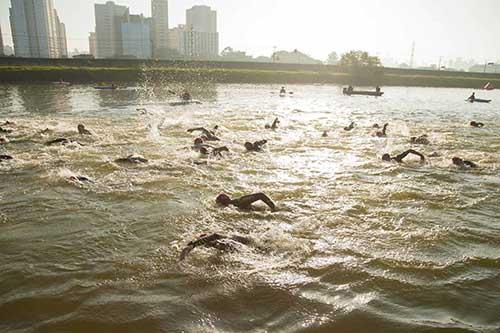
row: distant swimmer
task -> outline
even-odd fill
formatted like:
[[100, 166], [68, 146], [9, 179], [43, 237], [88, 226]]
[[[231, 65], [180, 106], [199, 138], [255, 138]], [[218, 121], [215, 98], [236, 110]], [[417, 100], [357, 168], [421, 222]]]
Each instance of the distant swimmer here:
[[13, 157], [9, 155], [0, 155], [0, 162], [6, 161], [13, 160]]
[[348, 127], [344, 127], [345, 132], [346, 131], [350, 131], [353, 130], [355, 126], [355, 122], [351, 122], [351, 123]]
[[275, 118], [275, 119], [272, 124], [272, 125], [267, 124], [265, 127], [266, 129], [270, 129], [275, 130], [276, 128], [277, 130], [278, 124], [280, 124], [280, 122], [278, 118]]
[[192, 150], [197, 151], [203, 154], [204, 154], [205, 150], [207, 155], [208, 153], [208, 148], [214, 148], [213, 146], [205, 144], [202, 138], [197, 138], [194, 140], [194, 144], [191, 148]]
[[476, 168], [479, 166], [475, 163], [470, 161], [464, 160], [458, 157], [454, 157], [452, 160], [453, 164], [461, 168]]
[[328, 131], [324, 131], [322, 134], [322, 137], [328, 137], [329, 135], [328, 136]]
[[430, 143], [430, 142], [427, 135], [425, 134], [418, 137], [411, 137], [410, 139], [410, 143], [414, 144], [425, 145], [429, 145]]
[[471, 96], [467, 99], [468, 101], [473, 102], [476, 100], [475, 92], [473, 92]]
[[371, 127], [375, 129], [380, 129], [380, 125], [377, 123], [376, 123]]
[[72, 176], [68, 178], [70, 181], [82, 183], [94, 183], [93, 181], [88, 178], [84, 176]]
[[59, 138], [46, 142], [45, 144], [49, 146], [60, 144], [61, 145], [76, 144], [81, 146], [85, 146], [77, 141], [76, 141], [65, 138]]
[[[201, 131], [203, 134], [204, 138], [208, 141], [220, 141], [220, 139], [215, 135], [215, 131], [213, 131], [208, 130], [203, 127], [198, 127], [200, 128], [194, 128], [186, 130], [190, 133], [197, 131]], [[215, 128], [213, 129], [215, 130]]]
[[191, 251], [198, 247], [202, 246], [210, 248], [214, 248], [218, 250], [228, 252], [232, 252], [236, 251], [238, 246], [247, 246], [252, 244], [253, 240], [249, 238], [240, 236], [233, 236], [229, 237], [215, 233], [210, 235], [203, 234], [197, 239], [189, 243], [181, 252], [179, 260], [182, 261], [188, 256]]
[[116, 163], [121, 163], [140, 164], [144, 164], [149, 162], [148, 160], [140, 156], [130, 155], [124, 158], [120, 158], [115, 160]]
[[0, 137], [0, 144], [6, 144], [10, 142], [9, 139], [4, 136], [2, 137]]
[[253, 143], [249, 142], [246, 142], [244, 145], [247, 150], [247, 151], [258, 152], [262, 151], [262, 145], [263, 147], [266, 143], [267, 145], [267, 140], [261, 140]]
[[286, 94], [286, 90], [284, 86], [282, 88], [281, 86], [280, 95], [282, 95]]
[[9, 121], [6, 121], [2, 123], [1, 122], [0, 126], [14, 126], [17, 125], [13, 122]]
[[413, 154], [420, 157], [420, 161], [423, 162], [425, 162], [425, 156], [422, 154], [412, 149], [410, 149], [396, 156], [392, 157], [388, 154], [384, 154], [382, 157], [382, 160], [389, 162], [394, 161], [398, 163], [402, 163], [404, 158], [406, 158], [409, 154]]
[[189, 91], [187, 90], [185, 90], [181, 93], [180, 98], [184, 101], [191, 101], [192, 99], [192, 97]]
[[231, 199], [228, 195], [224, 194], [220, 194], [216, 199], [216, 203], [226, 207], [231, 205], [244, 210], [250, 210], [253, 208], [252, 205], [254, 203], [260, 201], [264, 202], [272, 211], [276, 211], [276, 207], [274, 203], [266, 194], [262, 193], [257, 193], [255, 194], [248, 195], [235, 199]]
[[2, 128], [1, 126], [0, 128], [0, 133], [5, 134], [9, 134], [13, 132], [12, 130]]
[[480, 128], [484, 127], [484, 124], [480, 122], [471, 121], [470, 124], [471, 127]]
[[79, 124], [77, 128], [80, 135], [92, 135], [92, 133], [88, 130], [87, 130], [83, 124]]
[[381, 138], [383, 137], [387, 137], [387, 132], [386, 134], [387, 128], [390, 125], [387, 123], [385, 124], [384, 125], [382, 131], [378, 131], [376, 132], [376, 136]]
[[138, 113], [139, 111], [141, 115], [146, 115], [147, 113], [147, 109], [145, 108], [137, 108], [136, 110]]
[[48, 134], [53, 132], [54, 131], [48, 128], [45, 129], [41, 131], [40, 130], [40, 134]]

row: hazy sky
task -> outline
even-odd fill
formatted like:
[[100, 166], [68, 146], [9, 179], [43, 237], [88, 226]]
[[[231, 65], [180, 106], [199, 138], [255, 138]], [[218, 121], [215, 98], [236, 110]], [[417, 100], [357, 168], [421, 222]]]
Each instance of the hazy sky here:
[[[402, 61], [409, 60], [412, 42], [416, 41], [416, 58], [419, 63], [437, 63], [440, 56], [445, 60], [456, 57], [473, 58], [479, 61], [500, 61], [500, 44], [498, 40], [500, 35], [500, 0], [272, 0], [169, 0], [171, 26], [185, 22], [185, 9], [197, 4], [206, 4], [217, 10], [221, 50], [227, 46], [246, 51], [253, 55], [270, 55], [274, 47], [291, 50], [296, 48], [319, 59], [326, 59], [328, 53], [335, 50], [339, 53], [353, 49], [362, 49], [381, 56], [391, 56]], [[94, 28], [94, 2], [102, 3], [106, 1], [84, 0], [54, 0], [62, 21], [66, 24], [69, 48], [88, 49], [88, 32]], [[129, 6], [132, 13], [150, 15], [150, 0], [116, 0], [115, 3]], [[8, 14], [9, 0], [0, 0], [0, 21], [5, 43], [10, 44], [10, 32]]]

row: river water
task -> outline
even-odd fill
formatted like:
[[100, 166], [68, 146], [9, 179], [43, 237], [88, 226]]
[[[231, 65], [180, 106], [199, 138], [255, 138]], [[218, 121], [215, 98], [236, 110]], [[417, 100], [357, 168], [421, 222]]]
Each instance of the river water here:
[[[471, 104], [463, 101], [472, 91], [460, 89], [387, 88], [385, 98], [349, 97], [341, 95], [341, 87], [317, 85], [287, 87], [295, 93], [283, 99], [272, 93], [280, 87], [265, 85], [194, 85], [190, 88], [203, 105], [171, 107], [167, 88], [147, 84], [111, 91], [98, 91], [89, 86], [23, 85], [0, 85], [0, 121], [14, 121], [8, 144], [0, 145], [0, 154], [11, 154], [15, 160], [0, 163], [0, 332], [496, 332], [500, 332], [500, 92], [478, 92], [477, 96], [494, 99], [492, 104]], [[201, 234], [214, 232], [252, 237], [257, 244], [229, 253], [199, 247], [181, 264], [177, 257], [184, 246]], [[185, 131], [190, 127], [219, 125], [218, 134], [231, 151], [222, 158], [203, 158], [190, 149], [195, 136]], [[262, 206], [251, 212], [218, 207], [213, 200], [221, 191], [236, 196], [263, 191], [275, 201], [279, 210], [273, 214]], [[428, 133], [430, 146], [412, 146], [426, 155], [436, 151], [441, 155], [422, 164], [412, 157], [400, 164], [382, 162], [382, 153], [399, 153], [411, 147], [409, 137]], [[140, 154], [151, 161], [144, 165], [118, 165], [113, 160], [131, 154]], [[243, 142], [264, 139], [270, 141], [262, 153], [244, 153]], [[454, 155], [478, 162], [478, 170], [462, 170], [450, 165]], [[75, 139], [85, 145], [45, 146], [45, 141], [60, 137]], [[374, 138], [372, 124], [389, 122], [388, 138]], [[94, 184], [76, 184], [67, 179], [73, 174], [92, 178]], [[95, 135], [83, 138], [75, 131], [77, 124], [84, 123]], [[275, 132], [263, 128], [277, 116], [282, 122]], [[480, 130], [467, 126], [472, 119], [487, 124]], [[348, 133], [342, 128], [355, 120], [356, 128]], [[329, 137], [321, 137], [323, 130], [330, 130]], [[145, 115], [135, 109], [147, 108]]]

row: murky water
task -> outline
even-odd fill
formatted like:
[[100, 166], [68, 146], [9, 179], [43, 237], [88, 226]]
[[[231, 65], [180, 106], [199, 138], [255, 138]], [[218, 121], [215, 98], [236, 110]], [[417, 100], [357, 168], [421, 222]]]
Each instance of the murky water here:
[[[452, 89], [386, 88], [386, 98], [344, 97], [336, 86], [290, 86], [294, 97], [278, 98], [276, 86], [226, 85], [193, 87], [195, 97], [204, 104], [171, 108], [166, 88], [145, 85], [116, 91], [97, 91], [88, 86], [0, 86], [0, 121], [14, 121], [13, 132], [6, 135], [10, 143], [0, 146], [0, 154], [11, 154], [16, 160], [0, 164], [0, 331], [11, 332], [421, 332], [500, 332], [500, 92], [478, 93], [495, 101], [489, 105], [464, 103], [471, 91]], [[180, 250], [199, 234], [214, 232], [251, 236], [258, 244], [227, 255], [212, 249], [196, 248], [184, 263], [177, 262]], [[189, 149], [195, 136], [185, 131], [191, 127], [220, 125], [219, 135], [231, 151], [223, 158], [204, 159]], [[251, 212], [215, 206], [214, 197], [222, 191], [237, 196], [262, 191], [272, 197], [280, 208], [275, 214], [263, 209]], [[402, 165], [382, 162], [382, 153], [398, 153], [410, 148], [409, 137], [428, 133], [432, 145], [413, 147], [426, 154], [441, 153], [423, 165], [411, 158]], [[151, 163], [137, 166], [117, 165], [113, 160], [131, 154], [144, 155]], [[479, 163], [479, 170], [460, 170], [450, 165], [456, 155]], [[270, 140], [263, 153], [245, 153], [242, 143], [262, 139]], [[76, 139], [84, 145], [46, 146], [43, 142], [60, 137]], [[375, 138], [372, 124], [390, 122], [387, 139]], [[88, 176], [96, 183], [82, 186], [67, 180], [72, 175]], [[96, 135], [84, 138], [75, 131], [78, 123], [83, 123]], [[276, 132], [263, 128], [277, 116], [282, 120]], [[472, 119], [486, 123], [485, 129], [473, 129], [467, 125]], [[351, 133], [343, 130], [352, 120], [358, 125]], [[322, 131], [330, 129], [330, 136], [321, 138]], [[147, 115], [135, 110], [145, 107]]]

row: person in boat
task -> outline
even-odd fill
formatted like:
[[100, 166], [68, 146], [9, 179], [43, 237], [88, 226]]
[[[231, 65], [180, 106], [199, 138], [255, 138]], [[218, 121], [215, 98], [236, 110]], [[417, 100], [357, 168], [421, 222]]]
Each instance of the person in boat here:
[[376, 88], [376, 93], [380, 93], [381, 91], [381, 89], [378, 85]]
[[47, 146], [58, 145], [56, 144], [64, 145], [73, 144], [73, 143], [81, 146], [85, 146], [77, 141], [65, 138], [56, 138], [58, 139], [51, 140], [45, 143]]
[[286, 90], [284, 86], [282, 88], [281, 86], [280, 95], [282, 95], [286, 94]]
[[250, 245], [254, 242], [251, 238], [234, 235], [235, 236], [226, 236], [219, 234], [215, 233], [210, 235], [204, 234], [197, 239], [188, 243], [188, 244], [181, 252], [179, 260], [182, 261], [197, 247], [203, 246], [210, 248], [214, 248], [221, 251], [228, 252], [232, 252], [236, 251], [238, 246], [246, 246]]
[[78, 131], [80, 135], [92, 135], [92, 133], [88, 130], [87, 130], [83, 124], [79, 124], [77, 127]]
[[0, 155], [0, 162], [13, 160], [13, 157], [9, 155]]
[[457, 166], [461, 168], [476, 168], [479, 166], [475, 163], [470, 161], [464, 160], [458, 157], [454, 157], [453, 159], [452, 157], [452, 163]]
[[412, 149], [410, 149], [396, 156], [392, 157], [388, 154], [387, 153], [382, 156], [382, 160], [387, 162], [391, 162], [393, 161], [398, 163], [402, 163], [403, 161], [408, 155], [413, 154], [420, 157], [420, 160], [422, 163], [425, 162], [425, 156], [422, 154]]
[[220, 139], [215, 135], [215, 131], [218, 127], [217, 125], [215, 128], [214, 126], [214, 131], [207, 130], [206, 128], [202, 127], [201, 127], [189, 129], [186, 131], [190, 133], [197, 131], [201, 131], [206, 139], [206, 141], [220, 141]]
[[418, 137], [411, 137], [410, 139], [410, 143], [414, 144], [425, 145], [429, 145], [430, 143], [430, 142], [427, 135], [425, 134]]
[[378, 131], [376, 132], [376, 136], [381, 138], [383, 137], [387, 137], [386, 130], [387, 132], [387, 128], [389, 124], [387, 123], [385, 124], [384, 125], [382, 131]]
[[266, 129], [270, 129], [275, 130], [277, 129], [278, 124], [280, 124], [280, 122], [278, 118], [275, 118], [275, 119], [272, 124], [272, 125], [267, 124], [265, 127]]
[[216, 203], [225, 207], [227, 207], [231, 205], [243, 210], [252, 210], [253, 206], [251, 205], [256, 202], [261, 201], [265, 203], [273, 212], [276, 210], [276, 205], [267, 195], [263, 193], [259, 193], [247, 195], [236, 199], [232, 199], [226, 194], [223, 193], [216, 197]]
[[184, 90], [180, 96], [180, 98], [184, 101], [191, 101], [192, 99], [192, 97], [189, 91], [185, 90]]
[[471, 127], [480, 128], [484, 127], [484, 124], [480, 122], [472, 121], [471, 120], [470, 125]]
[[352, 131], [350, 130], [354, 129], [355, 125], [355, 122], [351, 122], [351, 123], [348, 127], [344, 127], [344, 130], [347, 131]]
[[354, 89], [350, 84], [347, 89], [347, 92], [350, 93], [354, 92]]
[[121, 163], [140, 164], [144, 164], [149, 162], [148, 160], [142, 157], [133, 155], [130, 155], [124, 158], [120, 158], [115, 160], [115, 163]]
[[471, 102], [474, 102], [476, 98], [475, 96], [475, 92], [471, 93], [473, 94], [467, 99]]
[[246, 142], [244, 145], [247, 151], [250, 152], [258, 152], [262, 151], [262, 147], [266, 144], [267, 144], [267, 140], [261, 140], [253, 143], [249, 142]]

